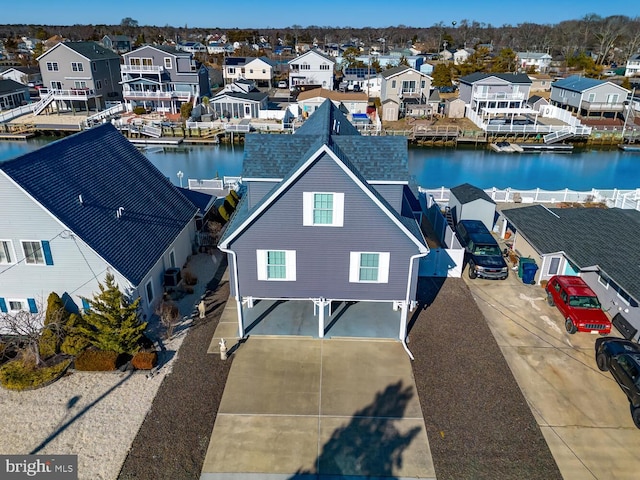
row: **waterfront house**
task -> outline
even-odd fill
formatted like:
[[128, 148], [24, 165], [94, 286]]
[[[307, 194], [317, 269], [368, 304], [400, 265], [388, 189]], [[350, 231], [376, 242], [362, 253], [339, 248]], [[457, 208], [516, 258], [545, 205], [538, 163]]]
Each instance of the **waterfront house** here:
[[10, 79], [0, 79], [0, 110], [8, 110], [25, 105], [30, 102], [29, 87]]
[[338, 108], [348, 115], [359, 114], [367, 114], [368, 97], [364, 92], [341, 92], [317, 88], [302, 92], [298, 95], [297, 100], [298, 105], [303, 116], [307, 117], [320, 108], [321, 105], [328, 99]]
[[358, 91], [367, 93], [368, 96], [380, 96], [380, 90], [381, 80], [375, 69], [364, 67], [365, 68], [350, 67], [342, 69], [342, 77], [339, 86], [339, 90], [344, 91]]
[[33, 87], [37, 85], [42, 85], [42, 76], [39, 67], [27, 67], [17, 66], [8, 68], [1, 72], [0, 73], [0, 78], [5, 79], [10, 79], [27, 86]]
[[179, 51], [172, 47], [147, 45], [123, 55], [122, 76], [123, 95], [127, 110], [132, 112], [135, 107], [143, 107], [148, 111], [155, 111], [163, 113], [179, 113], [182, 103], [191, 103], [195, 105], [201, 97], [210, 95], [210, 87], [207, 67], [196, 61], [191, 53]]
[[334, 72], [335, 60], [329, 56], [325, 55], [314, 49], [307, 52], [289, 61], [289, 86], [292, 87], [312, 85], [316, 85], [326, 89], [333, 90], [334, 86]]
[[625, 70], [625, 74], [624, 72], [625, 77], [631, 77], [640, 75], [640, 53], [636, 53], [629, 57], [626, 63]]
[[298, 322], [297, 334], [324, 337], [341, 328], [352, 328], [354, 336], [385, 336], [406, 340], [408, 313], [415, 305], [419, 258], [427, 255], [428, 249], [413, 212], [415, 197], [409, 184], [407, 144], [405, 138], [388, 136], [362, 137], [332, 101], [325, 101], [293, 135], [270, 135], [250, 134], [246, 136], [242, 177], [247, 189], [220, 241], [219, 248], [228, 255], [231, 293], [236, 302], [239, 336], [243, 337], [260, 323], [269, 323], [269, 316], [284, 325]]
[[[429, 98], [431, 94], [431, 87], [432, 79], [431, 77], [408, 66], [401, 65], [386, 70], [380, 73], [381, 83], [381, 91], [380, 98], [383, 105], [383, 110], [382, 119], [386, 121], [394, 121], [401, 117], [415, 115], [424, 115], [424, 109], [429, 108]], [[385, 112], [384, 104], [390, 100], [398, 104], [398, 109], [392, 108]]]
[[259, 118], [259, 111], [268, 109], [268, 93], [260, 91], [252, 81], [241, 79], [225, 87], [210, 99], [209, 103], [218, 118]]
[[119, 54], [127, 53], [127, 52], [131, 51], [133, 43], [130, 37], [123, 35], [106, 35], [102, 38], [101, 42], [104, 47], [113, 51]]
[[622, 116], [630, 91], [612, 82], [577, 76], [577, 74], [555, 82], [551, 85], [550, 104], [569, 111], [580, 117], [590, 117], [614, 119], [619, 118], [623, 120]]
[[547, 73], [551, 66], [552, 56], [547, 53], [541, 52], [516, 52], [516, 60], [518, 63], [518, 67], [523, 71], [527, 72], [534, 68], [536, 73]]
[[459, 98], [463, 100], [470, 110], [477, 114], [488, 113], [498, 113], [497, 109], [507, 110], [519, 109], [523, 108], [529, 96], [532, 81], [524, 74], [491, 73], [476, 72], [459, 79]]
[[42, 81], [46, 91], [41, 92], [41, 98], [46, 99], [46, 105], [55, 106], [57, 111], [66, 110], [103, 110], [109, 102], [122, 101], [122, 88], [119, 83], [120, 77], [120, 56], [96, 42], [64, 42], [56, 45], [37, 58], [42, 76]]
[[37, 150], [0, 164], [0, 202], [4, 207], [4, 224], [0, 238], [0, 307], [3, 311], [45, 307], [49, 292], [56, 291], [73, 310], [86, 306], [81, 298], [92, 298], [108, 271], [113, 273], [121, 289], [133, 298], [141, 297], [141, 310], [148, 318], [163, 293], [163, 274], [169, 268], [181, 268], [192, 253], [195, 237], [195, 217], [198, 210], [137, 149], [110, 124], [104, 124], [49, 144]]
[[[640, 331], [640, 251], [637, 247], [637, 237], [640, 230], [640, 211], [630, 209], [570, 208], [548, 208], [538, 205], [505, 210], [501, 212], [506, 221], [503, 226], [503, 235], [508, 230], [514, 233], [513, 249], [521, 256], [533, 258], [539, 267], [536, 277], [538, 283], [556, 274], [581, 276], [596, 293], [605, 310], [612, 317], [619, 315], [636, 329]], [[639, 340], [637, 335], [633, 334], [635, 341]]]
[[223, 74], [225, 84], [231, 83], [242, 78], [255, 82], [257, 86], [272, 88], [274, 84], [274, 79], [276, 63], [266, 57], [227, 57], [224, 59]]

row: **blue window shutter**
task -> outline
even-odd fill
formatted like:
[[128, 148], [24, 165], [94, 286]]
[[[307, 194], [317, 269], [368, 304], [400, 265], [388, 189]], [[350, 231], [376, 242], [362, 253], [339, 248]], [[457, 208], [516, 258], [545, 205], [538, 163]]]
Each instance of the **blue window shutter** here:
[[5, 299], [0, 297], [0, 312], [5, 313], [7, 313], [8, 312], [6, 304]]
[[50, 246], [49, 241], [43, 241], [45, 240], [41, 241], [41, 242], [43, 253], [45, 259], [46, 265], [53, 265], [53, 261]]
[[38, 313], [37, 305], [36, 304], [35, 299], [31, 298], [28, 298], [27, 300], [29, 307], [30, 314], [31, 313]]
[[87, 299], [83, 298], [82, 299], [82, 303], [83, 309], [85, 313], [89, 311], [90, 309], [90, 305]]

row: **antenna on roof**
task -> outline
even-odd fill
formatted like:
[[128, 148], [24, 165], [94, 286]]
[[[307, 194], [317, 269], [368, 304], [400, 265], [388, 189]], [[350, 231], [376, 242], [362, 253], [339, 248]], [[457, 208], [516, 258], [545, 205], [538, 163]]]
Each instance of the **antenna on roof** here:
[[124, 211], [124, 207], [120, 207], [117, 209], [116, 216], [119, 220], [122, 216]]

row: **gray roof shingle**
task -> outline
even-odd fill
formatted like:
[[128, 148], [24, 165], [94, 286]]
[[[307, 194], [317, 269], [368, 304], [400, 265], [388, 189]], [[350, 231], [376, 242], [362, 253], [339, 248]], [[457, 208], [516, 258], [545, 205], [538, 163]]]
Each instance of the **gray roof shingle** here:
[[487, 193], [483, 190], [479, 188], [468, 183], [465, 183], [458, 186], [451, 188], [450, 191], [460, 202], [461, 204], [465, 204], [476, 200], [481, 199], [485, 200], [493, 204], [496, 204]]
[[539, 205], [506, 210], [501, 212], [531, 244], [540, 252], [544, 254], [564, 251], [568, 258], [580, 268], [584, 268], [597, 265], [602, 271], [640, 303], [640, 250], [637, 243], [640, 230], [640, 211], [613, 208], [608, 209], [571, 208], [564, 209], [554, 208], [548, 209]]
[[89, 42], [64, 42], [63, 45], [68, 47], [83, 56], [91, 60], [110, 59], [116, 58], [119, 59], [119, 55], [96, 42], [91, 41]]
[[523, 84], [531, 84], [532, 82], [528, 75], [524, 74], [496, 73], [492, 73], [476, 72], [469, 75], [460, 78], [459, 81], [466, 84], [472, 84], [478, 81], [493, 77], [498, 78], [505, 81], [510, 83]]
[[[0, 168], [23, 189], [124, 276], [136, 287], [157, 261], [195, 215], [196, 207], [183, 195], [125, 138], [110, 124], [105, 124], [55, 142], [17, 158], [0, 164]], [[116, 212], [120, 206], [124, 208], [122, 217], [117, 219]], [[83, 202], [78, 201], [81, 194]]]

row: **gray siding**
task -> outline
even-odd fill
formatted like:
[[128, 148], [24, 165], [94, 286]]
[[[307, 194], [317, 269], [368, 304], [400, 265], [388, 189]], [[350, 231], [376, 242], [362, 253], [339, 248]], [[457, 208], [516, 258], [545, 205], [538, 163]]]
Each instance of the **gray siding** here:
[[[404, 300], [406, 293], [410, 256], [418, 253], [418, 248], [344, 173], [334, 161], [324, 156], [258, 219], [239, 237], [229, 247], [237, 253], [241, 295], [263, 298], [317, 298], [365, 300]], [[345, 192], [344, 227], [303, 227], [303, 195], [305, 191]], [[390, 252], [389, 280], [387, 284], [349, 283], [349, 255], [351, 251]], [[296, 250], [297, 281], [257, 281], [256, 249]], [[416, 276], [417, 263], [413, 268]]]

